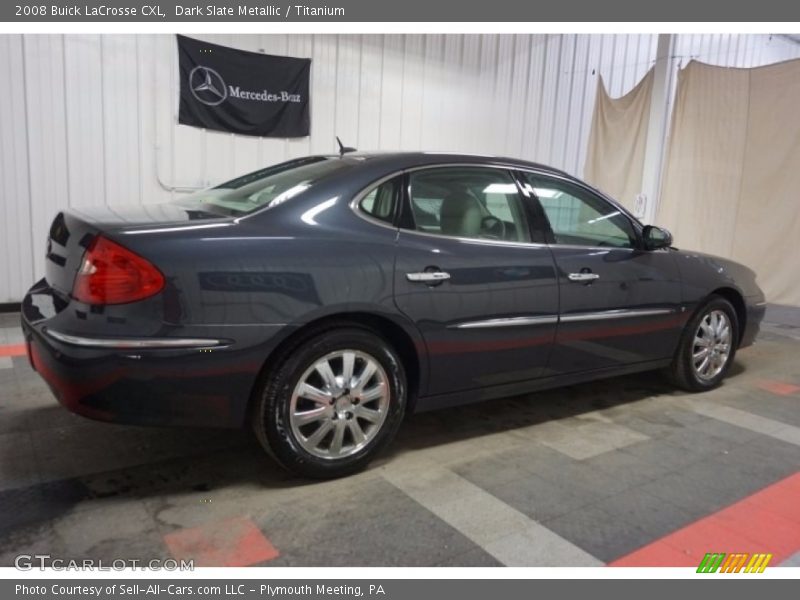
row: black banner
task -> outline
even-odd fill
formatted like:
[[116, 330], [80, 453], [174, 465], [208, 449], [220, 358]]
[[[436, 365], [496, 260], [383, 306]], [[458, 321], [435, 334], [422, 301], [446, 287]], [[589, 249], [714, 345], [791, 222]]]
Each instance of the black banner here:
[[238, 50], [205, 42], [178, 35], [177, 39], [179, 58], [180, 94], [179, 123], [193, 126], [246, 135], [266, 137], [300, 137], [309, 135], [309, 91], [310, 59], [275, 56]]

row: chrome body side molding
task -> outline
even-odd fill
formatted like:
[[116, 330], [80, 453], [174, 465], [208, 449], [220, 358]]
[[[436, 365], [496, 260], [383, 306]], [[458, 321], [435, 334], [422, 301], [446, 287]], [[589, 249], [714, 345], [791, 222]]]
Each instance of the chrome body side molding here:
[[449, 328], [460, 329], [474, 329], [504, 327], [511, 327], [553, 324], [558, 322], [558, 315], [548, 315], [546, 316], [514, 317], [510, 318], [499, 318], [476, 321], [468, 321], [448, 326]]
[[675, 314], [676, 310], [664, 308], [665, 309], [624, 309], [603, 311], [580, 313], [565, 315], [560, 316], [560, 322], [575, 322], [601, 320], [608, 320], [639, 317]]
[[44, 331], [48, 336], [62, 343], [89, 348], [138, 349], [203, 348], [227, 345], [225, 341], [214, 339], [186, 338], [94, 338], [65, 334], [49, 328]]
[[663, 308], [665, 309], [626, 309], [579, 313], [561, 316], [555, 315], [511, 317], [507, 318], [498, 318], [475, 321], [467, 321], [447, 326], [452, 329], [475, 329], [505, 327], [516, 327], [575, 322], [629, 318], [675, 314], [676, 310]]

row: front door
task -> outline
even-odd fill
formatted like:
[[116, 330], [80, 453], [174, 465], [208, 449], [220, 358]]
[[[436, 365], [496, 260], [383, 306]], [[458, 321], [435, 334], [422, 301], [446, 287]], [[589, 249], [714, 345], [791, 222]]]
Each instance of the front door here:
[[415, 322], [423, 335], [429, 357], [429, 395], [517, 382], [540, 376], [546, 366], [556, 329], [558, 305], [558, 292], [552, 255], [547, 245], [532, 242], [527, 210], [521, 199], [519, 186], [510, 172], [503, 168], [470, 166], [426, 168], [409, 173], [405, 202], [408, 213], [407, 228], [400, 229], [395, 274], [395, 300], [398, 308]]
[[560, 322], [547, 374], [557, 375], [659, 360], [672, 357], [687, 315], [682, 311], [679, 271], [674, 255], [669, 249], [647, 251], [642, 249], [637, 228], [624, 212], [591, 190], [561, 178], [529, 173], [524, 173], [525, 191], [530, 192], [543, 210], [550, 227], [549, 239], [557, 268], [560, 293]]

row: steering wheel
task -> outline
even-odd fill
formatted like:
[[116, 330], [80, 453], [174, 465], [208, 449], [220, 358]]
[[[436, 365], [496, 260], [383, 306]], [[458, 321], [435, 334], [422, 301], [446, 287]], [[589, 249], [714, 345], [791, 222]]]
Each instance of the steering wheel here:
[[487, 215], [482, 218], [481, 223], [481, 229], [484, 233], [485, 237], [493, 239], [498, 239], [503, 240], [506, 236], [506, 226], [504, 221], [492, 215]]

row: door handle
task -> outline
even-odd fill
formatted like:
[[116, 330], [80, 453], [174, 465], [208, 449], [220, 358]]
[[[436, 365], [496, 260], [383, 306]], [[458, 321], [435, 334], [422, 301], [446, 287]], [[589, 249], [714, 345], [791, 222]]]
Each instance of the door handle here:
[[450, 274], [442, 271], [434, 271], [432, 272], [425, 272], [407, 273], [406, 277], [408, 281], [412, 282], [435, 283], [439, 283], [450, 279]]
[[591, 273], [587, 273], [581, 272], [579, 273], [569, 273], [567, 278], [571, 281], [576, 282], [591, 282], [600, 278], [599, 274]]

